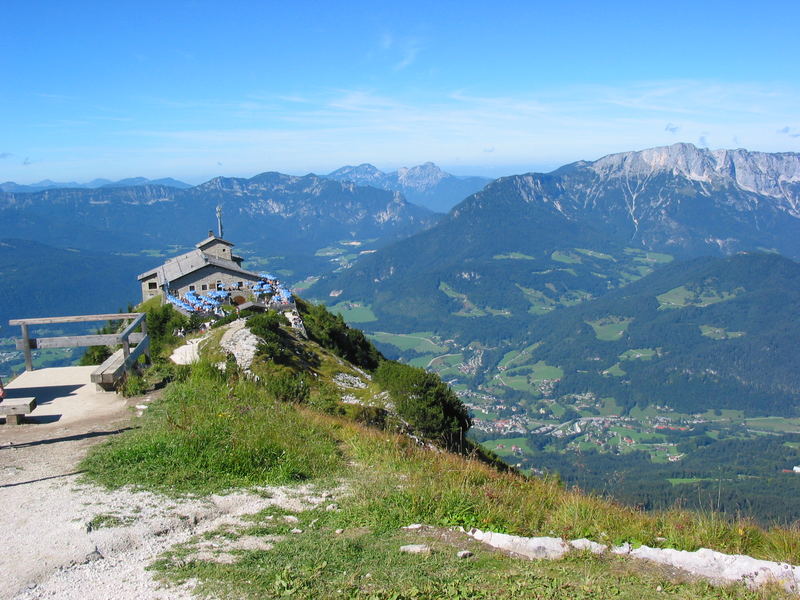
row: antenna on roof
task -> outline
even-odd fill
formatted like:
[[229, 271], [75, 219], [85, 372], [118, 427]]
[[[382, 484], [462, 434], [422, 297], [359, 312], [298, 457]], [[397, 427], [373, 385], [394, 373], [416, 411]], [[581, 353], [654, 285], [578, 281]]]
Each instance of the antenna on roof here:
[[217, 205], [216, 209], [216, 213], [218, 224], [218, 237], [223, 239], [223, 235], [222, 212], [222, 205]]

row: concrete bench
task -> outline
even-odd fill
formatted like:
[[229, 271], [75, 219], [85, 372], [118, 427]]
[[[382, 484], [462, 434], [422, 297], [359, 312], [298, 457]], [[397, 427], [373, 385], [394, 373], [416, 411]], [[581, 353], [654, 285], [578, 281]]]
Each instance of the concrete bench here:
[[36, 400], [34, 396], [29, 398], [7, 398], [0, 402], [0, 415], [4, 415], [6, 420], [6, 425], [18, 425], [24, 423], [25, 419], [25, 415], [30, 414], [36, 407]]

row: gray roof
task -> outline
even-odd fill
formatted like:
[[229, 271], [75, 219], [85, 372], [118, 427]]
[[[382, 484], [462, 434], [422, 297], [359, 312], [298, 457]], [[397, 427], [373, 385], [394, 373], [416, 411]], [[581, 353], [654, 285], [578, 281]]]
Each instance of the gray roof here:
[[231, 247], [236, 246], [233, 243], [214, 235], [213, 234], [195, 245], [197, 248], [201, 248], [211, 242], [216, 241], [220, 242], [227, 245]]
[[163, 265], [139, 275], [137, 279], [141, 280], [156, 274], [160, 283], [167, 281], [174, 281], [203, 267], [210, 265], [222, 268], [256, 278], [257, 274], [241, 268], [236, 262], [207, 254], [197, 249], [167, 260]]

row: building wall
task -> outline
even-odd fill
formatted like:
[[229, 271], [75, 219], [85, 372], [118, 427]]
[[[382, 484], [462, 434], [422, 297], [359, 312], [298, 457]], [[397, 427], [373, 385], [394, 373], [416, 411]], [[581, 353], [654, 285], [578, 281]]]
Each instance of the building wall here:
[[158, 279], [155, 273], [150, 276], [142, 280], [141, 279], [142, 297], [142, 302], [146, 301], [155, 296], [163, 294], [162, 293], [158, 286]]
[[211, 265], [206, 265], [200, 269], [170, 282], [170, 293], [173, 295], [184, 295], [193, 288], [195, 292], [201, 295], [205, 292], [217, 289], [217, 281], [222, 282], [223, 288], [234, 287], [240, 282], [244, 285], [248, 283], [253, 283], [259, 280], [257, 276], [251, 276], [238, 272]]
[[199, 248], [206, 254], [214, 256], [228, 260], [232, 260], [231, 256], [232, 254], [232, 246], [217, 240], [213, 240]]

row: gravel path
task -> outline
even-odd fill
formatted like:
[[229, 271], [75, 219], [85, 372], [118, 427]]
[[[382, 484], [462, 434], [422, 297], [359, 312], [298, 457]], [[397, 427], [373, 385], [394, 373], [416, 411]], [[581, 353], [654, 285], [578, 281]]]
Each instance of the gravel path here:
[[[200, 533], [238, 524], [242, 515], [255, 513], [270, 505], [278, 505], [288, 510], [300, 510], [326, 500], [306, 487], [270, 488], [260, 494], [244, 493], [177, 500], [127, 489], [108, 491], [83, 481], [75, 466], [92, 445], [107, 439], [128, 426], [131, 412], [124, 409], [111, 416], [73, 423], [68, 427], [52, 428], [34, 424], [0, 428], [0, 530], [2, 534], [0, 569], [4, 578], [0, 599], [28, 600], [41, 598], [138, 600], [191, 598], [191, 586], [163, 589], [146, 569], [160, 553]], [[128, 403], [132, 407], [143, 400], [135, 399]]]

